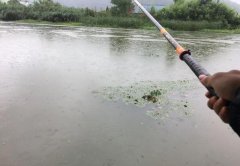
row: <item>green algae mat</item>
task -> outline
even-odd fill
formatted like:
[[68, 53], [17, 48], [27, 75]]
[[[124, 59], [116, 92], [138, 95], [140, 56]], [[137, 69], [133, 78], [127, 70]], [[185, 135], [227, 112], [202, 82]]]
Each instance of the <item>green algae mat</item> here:
[[176, 114], [181, 114], [187, 116], [191, 115], [192, 111], [192, 108], [190, 103], [188, 94], [191, 90], [199, 88], [196, 80], [180, 80], [178, 81], [167, 81], [155, 82], [147, 81], [135, 83], [131, 85], [127, 86], [106, 87], [94, 92], [98, 95], [109, 101], [120, 101], [126, 104], [130, 104], [135, 105], [138, 107], [145, 107], [149, 109], [146, 112], [147, 115], [155, 119], [163, 119], [167, 118], [172, 115]]

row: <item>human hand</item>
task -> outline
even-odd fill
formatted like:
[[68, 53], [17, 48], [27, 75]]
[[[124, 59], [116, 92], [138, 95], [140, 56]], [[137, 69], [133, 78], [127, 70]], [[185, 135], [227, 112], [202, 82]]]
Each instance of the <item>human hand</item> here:
[[240, 71], [234, 70], [232, 71], [223, 73], [217, 73], [211, 76], [209, 76], [201, 75], [199, 78], [203, 85], [207, 87], [211, 87], [214, 89], [216, 93], [219, 97], [213, 96], [208, 92], [206, 95], [209, 99], [208, 104], [209, 108], [214, 110], [225, 123], [229, 123], [230, 116], [230, 112], [227, 106], [229, 100], [230, 101], [234, 101], [236, 94], [237, 91], [240, 87]]

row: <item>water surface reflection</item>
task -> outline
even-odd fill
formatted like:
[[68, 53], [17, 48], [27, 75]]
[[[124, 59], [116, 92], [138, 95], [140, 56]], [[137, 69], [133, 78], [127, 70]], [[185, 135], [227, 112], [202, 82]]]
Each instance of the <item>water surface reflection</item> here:
[[[197, 83], [199, 87], [194, 90], [189, 90], [186, 97], [192, 106], [192, 115], [179, 117], [174, 115], [163, 121], [155, 120], [146, 115], [147, 107], [140, 108], [133, 105], [125, 105], [122, 101], [111, 102], [94, 95], [93, 91], [106, 87], [130, 86], [143, 81], [161, 82], [160, 81], [192, 80], [194, 76], [184, 63], [179, 60], [171, 46], [155, 31], [115, 29], [107, 28], [33, 26], [7, 23], [1, 23], [0, 28], [0, 76], [0, 158], [1, 166], [24, 166], [28, 165], [35, 166], [49, 165], [54, 166], [66, 165], [70, 166], [89, 165], [150, 165], [179, 166], [192, 165], [200, 166], [205, 165], [227, 165], [236, 166], [240, 164], [238, 154], [240, 146], [239, 138], [211, 112], [207, 108], [203, 94], [205, 90]], [[196, 32], [172, 32], [183, 46], [192, 50], [193, 56], [197, 59], [211, 72], [226, 70], [239, 67], [239, 49], [240, 35], [219, 34]]]

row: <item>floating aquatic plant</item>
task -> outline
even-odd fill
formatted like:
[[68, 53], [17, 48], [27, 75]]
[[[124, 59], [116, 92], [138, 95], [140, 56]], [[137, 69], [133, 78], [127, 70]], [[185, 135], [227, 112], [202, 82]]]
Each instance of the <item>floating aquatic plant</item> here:
[[170, 113], [175, 112], [179, 112], [185, 115], [190, 115], [191, 107], [188, 101], [187, 96], [187, 92], [192, 89], [197, 87], [196, 81], [192, 80], [180, 80], [178, 81], [171, 81], [153, 82], [149, 81], [136, 83], [132, 85], [128, 86], [106, 87], [96, 92], [98, 94], [107, 100], [114, 101], [121, 101], [127, 104], [133, 104], [137, 106], [142, 107], [148, 105], [152, 106], [152, 110], [147, 111], [147, 115], [155, 119], [162, 119], [168, 117]]

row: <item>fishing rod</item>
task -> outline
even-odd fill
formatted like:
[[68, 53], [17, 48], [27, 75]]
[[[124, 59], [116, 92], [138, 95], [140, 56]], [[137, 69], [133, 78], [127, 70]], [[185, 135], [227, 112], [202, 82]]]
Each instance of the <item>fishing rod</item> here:
[[[199, 75], [204, 75], [209, 76], [210, 74], [199, 64], [195, 61], [191, 55], [191, 54], [190, 50], [187, 50], [182, 47], [167, 31], [149, 12], [137, 1], [139, 0], [133, 0], [137, 5], [145, 14], [155, 25], [159, 30], [160, 32], [167, 40], [173, 47], [176, 51], [180, 58], [182, 60], [187, 64], [197, 77], [201, 76]], [[216, 96], [216, 94], [212, 88], [206, 87], [212, 94]]]
[[[159, 30], [160, 32], [167, 40], [173, 47], [176, 51], [176, 52], [179, 56], [180, 59], [185, 62], [197, 77], [199, 78], [200, 75], [203, 75], [210, 76], [210, 75], [205, 68], [204, 68], [198, 63], [197, 63], [191, 55], [191, 54], [190, 50], [187, 50], [180, 45], [167, 31], [148, 11], [137, 1], [139, 0], [133, 0], [135, 3], [145, 14], [155, 25]], [[240, 89], [237, 94], [236, 92], [236, 98], [233, 102], [229, 102], [228, 104], [230, 112], [230, 125], [233, 129], [240, 137]], [[218, 97], [218, 96], [215, 91], [212, 87], [207, 87], [205, 86], [212, 96], [214, 96]]]
[[[180, 59], [185, 62], [197, 77], [199, 78], [200, 75], [203, 75], [210, 76], [206, 69], [203, 68], [200, 64], [195, 61], [191, 55], [191, 54], [190, 50], [187, 50], [182, 47], [167, 31], [148, 11], [137, 1], [139, 0], [133, 0], [137, 5], [145, 14], [155, 25], [159, 30], [160, 32], [167, 40], [173, 47], [176, 51], [179, 56]], [[228, 102], [228, 107], [230, 111], [230, 125], [236, 133], [240, 136], [240, 89], [237, 94], [236, 92], [236, 98], [234, 101], [230, 102]], [[212, 96], [214, 96], [218, 97], [218, 96], [212, 87], [207, 87], [205, 86]]]

